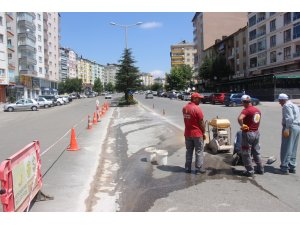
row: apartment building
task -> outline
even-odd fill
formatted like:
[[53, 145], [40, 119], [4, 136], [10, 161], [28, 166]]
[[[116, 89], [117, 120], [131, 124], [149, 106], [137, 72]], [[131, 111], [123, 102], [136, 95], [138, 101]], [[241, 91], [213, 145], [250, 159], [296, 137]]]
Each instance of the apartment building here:
[[67, 76], [72, 79], [72, 78], [76, 78], [77, 76], [77, 53], [71, 49], [68, 49], [68, 64], [67, 62], [68, 70], [68, 74]]
[[68, 54], [68, 50], [64, 48], [60, 48], [60, 55], [59, 64], [60, 69], [59, 71], [60, 79], [63, 83], [68, 77], [68, 58], [69, 58]]
[[5, 102], [6, 100], [6, 88], [9, 83], [8, 74], [8, 58], [7, 54], [8, 50], [7, 39], [8, 32], [6, 28], [6, 13], [0, 12], [0, 102]]
[[196, 50], [193, 43], [189, 43], [185, 40], [177, 44], [171, 45], [171, 50], [170, 54], [171, 60], [171, 66], [172, 68], [177, 66], [180, 65], [188, 65], [192, 67], [190, 68], [194, 68], [194, 61], [195, 55], [197, 52], [197, 48]]
[[77, 74], [79, 79], [83, 79], [82, 80], [84, 87], [89, 87], [89, 89], [92, 85], [93, 78], [92, 71], [92, 61], [88, 60], [89, 59], [82, 58], [82, 55], [77, 61]]
[[108, 83], [112, 83], [114, 86], [116, 82], [116, 78], [115, 78], [117, 73], [119, 69], [119, 65], [115, 64], [109, 64], [109, 63], [105, 66], [104, 73], [104, 83], [106, 84]]
[[100, 79], [103, 85], [104, 77], [103, 79], [104, 75], [104, 66], [99, 64], [98, 64], [95, 60], [92, 65], [92, 84], [94, 84], [95, 79], [100, 78]]
[[[285, 92], [290, 95], [296, 97], [300, 97], [300, 48], [300, 12], [249, 12], [248, 17], [249, 23], [248, 28], [249, 44], [248, 42], [249, 54], [249, 76], [256, 77], [263, 77], [265, 81], [264, 89], [269, 88], [274, 96], [274, 100], [279, 92]], [[261, 87], [260, 83], [257, 87]]]
[[204, 57], [204, 50], [208, 48], [214, 44], [215, 40], [223, 36], [228, 36], [230, 35], [239, 29], [247, 25], [247, 12], [196, 12], [192, 20], [194, 31], [193, 29], [193, 34], [194, 38], [193, 41], [197, 51], [194, 62], [196, 70], [201, 64]]
[[142, 81], [142, 85], [146, 86], [150, 86], [154, 84], [153, 75], [152, 75], [148, 73], [142, 73], [140, 74], [140, 78]]

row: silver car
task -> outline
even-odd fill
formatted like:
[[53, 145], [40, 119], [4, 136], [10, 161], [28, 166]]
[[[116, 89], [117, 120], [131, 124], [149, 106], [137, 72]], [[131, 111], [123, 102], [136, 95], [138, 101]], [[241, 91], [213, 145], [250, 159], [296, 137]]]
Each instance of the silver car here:
[[54, 106], [53, 101], [48, 100], [42, 97], [37, 98], [36, 100], [38, 103], [40, 107], [42, 107], [46, 108]]
[[17, 102], [9, 104], [5, 104], [4, 107], [4, 111], [13, 112], [15, 110], [28, 110], [37, 111], [39, 107], [38, 103], [33, 99], [21, 99], [17, 101]]

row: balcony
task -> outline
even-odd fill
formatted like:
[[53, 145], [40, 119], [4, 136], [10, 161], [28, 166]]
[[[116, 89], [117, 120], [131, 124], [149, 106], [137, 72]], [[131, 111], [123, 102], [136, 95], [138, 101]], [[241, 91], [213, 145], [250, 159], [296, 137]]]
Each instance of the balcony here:
[[19, 64], [22, 65], [27, 65], [25, 66], [30, 65], [35, 65], [37, 64], [37, 60], [34, 58], [32, 58], [24, 56], [22, 57], [20, 57], [19, 60]]
[[13, 13], [11, 12], [6, 12], [6, 21], [9, 22], [13, 21], [14, 20]]
[[36, 42], [36, 38], [34, 34], [27, 32], [24, 31], [24, 32], [17, 33], [19, 34], [17, 35], [21, 38], [28, 38], [32, 40], [34, 42]]
[[293, 58], [297, 58], [300, 57], [300, 51], [298, 52], [297, 52], [293, 54]]
[[256, 38], [258, 38], [266, 34], [266, 32], [264, 31], [262, 32], [260, 32], [256, 34]]
[[257, 19], [257, 23], [261, 22], [261, 21], [265, 20], [265, 16], [261, 17]]
[[19, 74], [25, 76], [37, 76], [37, 72], [32, 70], [20, 70]]
[[34, 23], [26, 20], [19, 20], [18, 23], [18, 27], [19, 29], [23, 29], [25, 30], [29, 29], [33, 31], [37, 30], [36, 29], [36, 27]]
[[20, 45], [19, 44], [18, 49], [21, 54], [24, 52], [36, 53], [36, 48], [32, 46], [28, 45]]
[[11, 53], [15, 52], [14, 47], [12, 44], [7, 44], [7, 48], [9, 53]]
[[11, 27], [7, 27], [7, 37], [9, 38], [14, 36], [14, 35], [13, 31]]
[[48, 20], [48, 14], [49, 13], [45, 12], [43, 14], [43, 20], [46, 21]]

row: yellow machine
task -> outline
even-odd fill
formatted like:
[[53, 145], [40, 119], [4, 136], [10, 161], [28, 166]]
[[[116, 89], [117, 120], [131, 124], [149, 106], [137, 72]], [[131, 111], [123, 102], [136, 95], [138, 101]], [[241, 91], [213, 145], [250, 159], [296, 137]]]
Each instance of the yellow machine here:
[[228, 152], [233, 149], [233, 146], [231, 142], [231, 125], [229, 120], [227, 119], [220, 119], [217, 117], [208, 122], [206, 121], [208, 128], [208, 134], [209, 142], [207, 146], [211, 151], [213, 154], [217, 154], [220, 151], [226, 151]]

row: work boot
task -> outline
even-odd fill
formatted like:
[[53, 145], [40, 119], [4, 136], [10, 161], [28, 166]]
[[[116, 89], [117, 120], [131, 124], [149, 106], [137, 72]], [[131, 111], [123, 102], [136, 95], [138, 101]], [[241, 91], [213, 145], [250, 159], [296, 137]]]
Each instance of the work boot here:
[[195, 175], [202, 174], [206, 173], [206, 169], [201, 167], [202, 168], [198, 168], [195, 170], [195, 174], [197, 174]]
[[191, 169], [185, 169], [185, 173], [191, 173]]
[[289, 173], [295, 174], [296, 172], [296, 170], [294, 169], [289, 169]]
[[289, 175], [289, 171], [288, 170], [284, 170], [278, 169], [279, 170], [275, 170], [275, 174], [285, 175]]
[[252, 172], [246, 171], [244, 171], [239, 175], [249, 177], [253, 177], [254, 175], [254, 173]]

